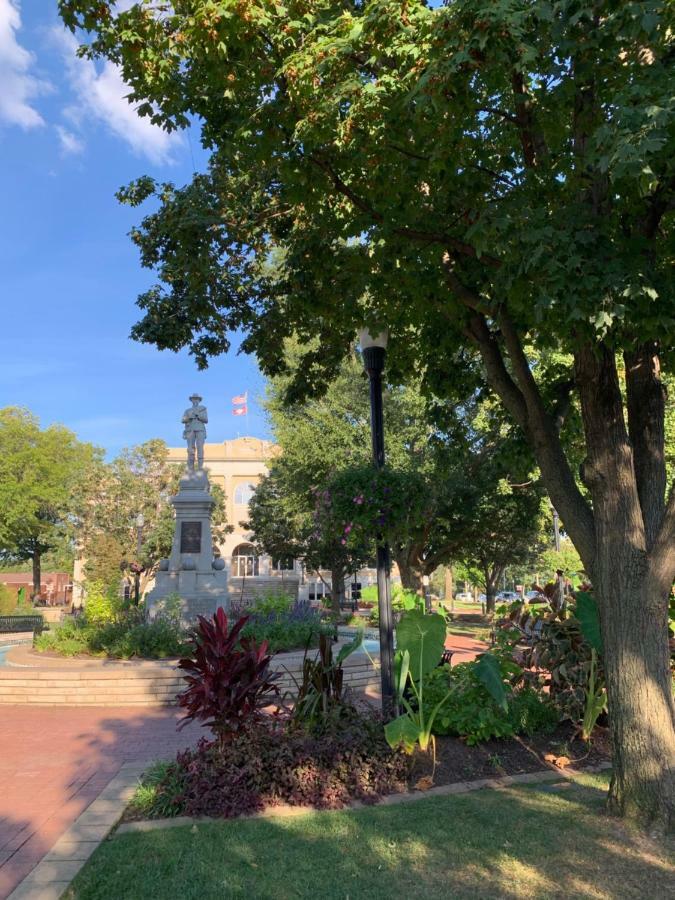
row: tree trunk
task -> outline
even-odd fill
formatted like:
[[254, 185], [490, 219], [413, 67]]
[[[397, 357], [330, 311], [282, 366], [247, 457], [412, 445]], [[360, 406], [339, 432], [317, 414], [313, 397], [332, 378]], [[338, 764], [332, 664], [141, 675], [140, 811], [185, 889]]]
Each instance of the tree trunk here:
[[453, 577], [452, 568], [449, 564], [445, 570], [444, 592], [445, 602], [452, 602], [454, 598], [453, 589]]
[[344, 572], [341, 568], [331, 570], [331, 606], [332, 610], [336, 615], [340, 615], [345, 598]]
[[[647, 552], [648, 539], [636, 481], [632, 447], [625, 424], [620, 390], [613, 352], [605, 348], [588, 348], [577, 355], [577, 373], [588, 453], [582, 472], [593, 499], [596, 540], [594, 583], [600, 611], [614, 770], [609, 797], [610, 810], [669, 831], [675, 824], [675, 709], [673, 703], [668, 644], [668, 596], [672, 579], [672, 567]], [[658, 553], [672, 553], [672, 547], [657, 547]]]
[[403, 588], [419, 594], [423, 593], [422, 578], [423, 573], [416, 567], [411, 565], [402, 565], [397, 559], [397, 564], [401, 579], [401, 583]]
[[39, 598], [41, 591], [41, 551], [37, 549], [33, 552], [32, 561], [33, 585], [33, 590], [31, 598], [34, 601]]

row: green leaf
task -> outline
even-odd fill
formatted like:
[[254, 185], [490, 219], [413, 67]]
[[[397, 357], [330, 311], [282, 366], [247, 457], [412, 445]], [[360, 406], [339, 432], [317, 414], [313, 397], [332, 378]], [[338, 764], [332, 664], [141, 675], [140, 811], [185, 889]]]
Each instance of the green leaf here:
[[492, 653], [484, 653], [477, 661], [475, 667], [475, 673], [479, 679], [487, 689], [495, 701], [504, 711], [508, 711], [507, 693], [503, 682], [499, 665], [497, 658]]
[[403, 653], [407, 650], [410, 655], [410, 674], [415, 681], [435, 668], [439, 663], [444, 649], [446, 633], [446, 626], [444, 618], [436, 613], [428, 615], [420, 610], [410, 610], [404, 614], [396, 629], [397, 647]]
[[341, 665], [350, 655], [358, 650], [363, 645], [364, 634], [363, 630], [360, 630], [351, 642], [343, 646], [338, 653], [336, 659], [336, 665]]
[[414, 721], [407, 715], [402, 715], [385, 725], [385, 738], [392, 749], [403, 747], [406, 753], [411, 753], [416, 745], [419, 735], [419, 729]]
[[576, 610], [576, 616], [579, 621], [582, 634], [584, 638], [590, 645], [594, 649], [601, 654], [603, 650], [603, 646], [600, 625], [599, 613], [597, 603], [595, 599], [590, 593], [584, 592], [577, 593]]

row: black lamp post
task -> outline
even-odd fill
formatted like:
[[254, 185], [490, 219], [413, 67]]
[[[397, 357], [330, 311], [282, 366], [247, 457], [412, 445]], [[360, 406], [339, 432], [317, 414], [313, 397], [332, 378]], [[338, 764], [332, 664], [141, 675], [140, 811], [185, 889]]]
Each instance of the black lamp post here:
[[[388, 544], [378, 538], [377, 547], [377, 577], [379, 620], [382, 708], [385, 719], [389, 718], [395, 713], [395, 698], [393, 672], [393, 619], [391, 602], [389, 576], [390, 570], [390, 554]], [[363, 329], [359, 336], [365, 369], [370, 380], [371, 424], [372, 448], [374, 467], [380, 470], [384, 465], [384, 438], [382, 376], [384, 369], [388, 334], [386, 330], [374, 336], [367, 329]]]
[[137, 539], [136, 556], [136, 564], [134, 568], [135, 582], [135, 605], [138, 606], [140, 601], [140, 577], [142, 569], [140, 561], [142, 550], [142, 535], [144, 524], [144, 517], [142, 513], [139, 513], [136, 519], [136, 535]]

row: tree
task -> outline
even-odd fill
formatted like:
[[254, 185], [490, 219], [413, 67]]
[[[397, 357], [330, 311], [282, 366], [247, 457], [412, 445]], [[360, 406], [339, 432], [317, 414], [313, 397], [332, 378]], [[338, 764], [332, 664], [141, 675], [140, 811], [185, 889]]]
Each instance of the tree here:
[[[541, 490], [535, 480], [527, 481], [532, 462], [514, 431], [501, 421], [492, 402], [471, 397], [456, 405], [424, 400], [417, 382], [401, 388], [385, 385], [384, 400], [387, 467], [376, 473], [371, 464], [368, 388], [359, 359], [350, 354], [323, 396], [295, 405], [285, 400], [289, 376], [277, 377], [268, 385], [267, 402], [275, 439], [282, 453], [272, 461], [270, 478], [258, 490], [252, 507], [251, 526], [262, 549], [274, 556], [288, 555], [321, 561], [312, 567], [333, 570], [333, 593], [366, 557], [374, 555], [376, 534], [390, 545], [404, 587], [421, 592], [423, 575], [430, 575], [442, 563], [479, 556], [482, 573], [487, 572], [488, 611], [493, 612], [495, 588], [506, 564], [516, 564], [536, 552], [540, 522]], [[321, 528], [317, 528], [317, 500], [321, 496], [330, 496], [330, 515], [322, 509]], [[288, 358], [291, 374], [298, 358], [297, 345], [290, 345]], [[526, 483], [512, 489], [507, 478]]]
[[331, 576], [331, 599], [334, 612], [339, 614], [345, 591], [344, 582], [347, 576], [356, 572], [371, 559], [374, 549], [372, 535], [356, 537], [347, 529], [343, 510], [353, 497], [353, 485], [340, 476], [324, 484], [320, 488], [288, 479], [289, 467], [277, 467], [273, 461], [270, 473], [261, 480], [249, 505], [249, 521], [245, 526], [252, 531], [252, 538], [261, 550], [270, 554], [276, 559], [286, 557], [299, 558], [310, 571], [330, 570]]
[[100, 451], [89, 444], [79, 442], [73, 433], [62, 426], [53, 425], [41, 430], [39, 420], [28, 411], [20, 408], [8, 407], [0, 410], [0, 559], [9, 563], [31, 560], [33, 575], [33, 597], [39, 596], [41, 589], [41, 563], [43, 555], [51, 551], [63, 551], [72, 546], [78, 521], [86, 508], [95, 470], [101, 459]]
[[[79, 531], [80, 553], [86, 558], [85, 573], [88, 580], [102, 581], [107, 587], [117, 585], [123, 571], [140, 565], [142, 571], [141, 588], [153, 577], [160, 559], [169, 555], [174, 532], [174, 515], [169, 500], [177, 491], [182, 468], [170, 461], [165, 441], [152, 439], [144, 443], [124, 450], [110, 463], [102, 467]], [[212, 518], [214, 542], [222, 540], [228, 529], [225, 523], [225, 500], [223, 490], [214, 484], [211, 489], [216, 502]], [[144, 519], [140, 559], [137, 550], [137, 518], [140, 513]]]
[[[474, 480], [456, 485], [456, 502], [463, 506], [465, 514], [454, 522], [455, 561], [461, 561], [478, 576], [473, 582], [484, 588], [486, 596], [486, 613], [494, 615], [496, 595], [507, 567], [529, 565], [536, 559], [541, 548], [539, 538], [542, 528], [542, 495], [536, 488], [515, 488], [503, 477], [487, 488]], [[478, 471], [484, 479], [487, 473]]]
[[[89, 52], [118, 62], [141, 112], [170, 129], [198, 119], [211, 164], [182, 189], [141, 179], [120, 195], [135, 204], [156, 193], [160, 205], [133, 233], [144, 264], [157, 269], [161, 282], [138, 300], [144, 313], [133, 334], [162, 348], [190, 347], [200, 365], [228, 347], [228, 331], [244, 328], [244, 346], [272, 374], [283, 366], [283, 336], [321, 337], [321, 351], [308, 350], [296, 391], [315, 389], [334, 373], [358, 325], [389, 326], [394, 371], [425, 370], [427, 383], [466, 377], [466, 368], [478, 360], [481, 376], [525, 434], [536, 456], [546, 488], [593, 581], [600, 608], [614, 761], [610, 808], [668, 828], [675, 814], [675, 734], [667, 635], [667, 600], [675, 572], [675, 491], [667, 492], [664, 437], [665, 399], [661, 370], [674, 364], [675, 297], [672, 279], [675, 198], [673, 4], [554, 0], [461, 0], [433, 9], [421, 0], [372, 0], [361, 5], [251, 2], [195, 0], [177, 11], [143, 3], [119, 13], [100, 0], [61, 0], [65, 24], [94, 32]], [[570, 404], [579, 404], [583, 425], [584, 461], [579, 479], [560, 436]], [[568, 372], [532, 363], [533, 355], [555, 348], [571, 356]], [[276, 252], [284, 268], [272, 278], [266, 261]]]

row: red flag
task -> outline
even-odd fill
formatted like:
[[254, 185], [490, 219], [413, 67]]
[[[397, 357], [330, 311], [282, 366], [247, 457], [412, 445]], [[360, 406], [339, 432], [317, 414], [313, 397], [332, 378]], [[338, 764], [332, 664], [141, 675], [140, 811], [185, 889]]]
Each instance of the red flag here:
[[247, 392], [243, 393], [245, 394], [234, 396], [231, 401], [233, 405], [243, 405], [247, 403]]
[[235, 416], [247, 415], [247, 406], [241, 406], [233, 409], [232, 412]]

